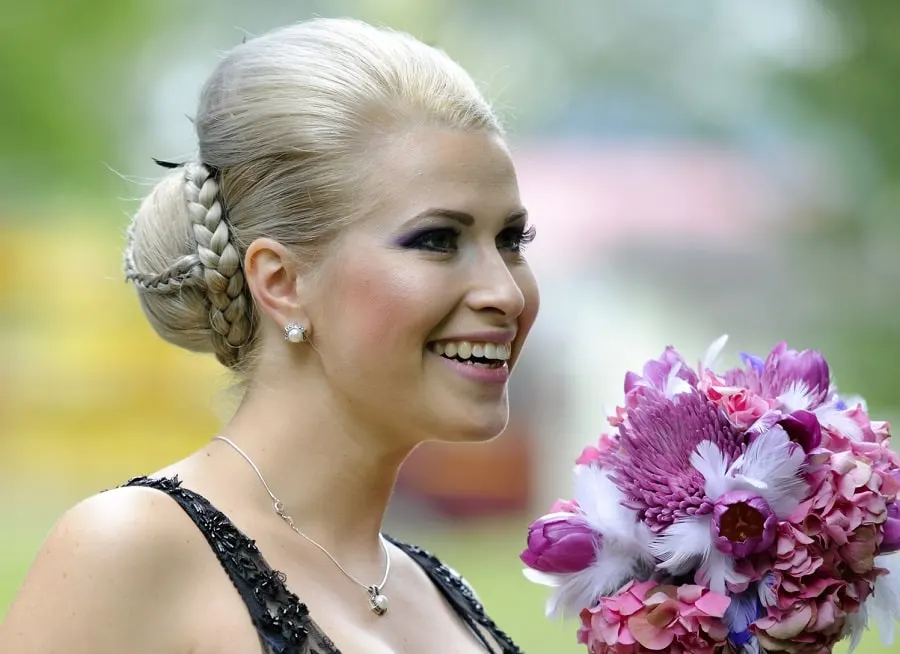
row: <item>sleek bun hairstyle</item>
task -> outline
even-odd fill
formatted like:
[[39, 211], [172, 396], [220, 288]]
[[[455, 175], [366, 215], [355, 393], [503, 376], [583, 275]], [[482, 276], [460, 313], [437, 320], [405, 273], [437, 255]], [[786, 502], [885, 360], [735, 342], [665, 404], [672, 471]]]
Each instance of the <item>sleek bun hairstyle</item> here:
[[258, 339], [258, 318], [241, 269], [247, 246], [259, 237], [272, 237], [308, 263], [338, 231], [361, 215], [367, 153], [376, 139], [421, 124], [468, 130], [503, 132], [490, 107], [468, 74], [445, 54], [408, 35], [347, 19], [317, 19], [274, 31], [236, 47], [221, 61], [203, 88], [195, 121], [199, 145], [198, 159], [172, 170], [143, 201], [129, 228], [125, 256], [125, 276], [136, 286], [144, 312], [161, 338], [193, 351], [213, 352], [221, 363], [237, 372], [248, 373]]

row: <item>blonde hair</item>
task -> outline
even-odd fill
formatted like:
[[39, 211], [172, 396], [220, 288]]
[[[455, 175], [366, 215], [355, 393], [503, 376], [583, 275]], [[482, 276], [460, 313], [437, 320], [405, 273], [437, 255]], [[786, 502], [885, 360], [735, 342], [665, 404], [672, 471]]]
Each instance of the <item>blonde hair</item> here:
[[358, 194], [367, 171], [363, 159], [376, 138], [416, 125], [434, 125], [458, 129], [503, 132], [491, 109], [469, 75], [448, 56], [406, 34], [347, 19], [316, 19], [274, 31], [236, 47], [222, 60], [202, 89], [195, 125], [199, 143], [198, 159], [168, 174], [143, 201], [129, 228], [125, 256], [126, 276], [137, 288], [142, 308], [160, 337], [193, 351], [213, 352], [221, 363], [238, 372], [247, 373], [258, 341], [258, 319], [241, 269], [247, 246], [261, 236], [273, 238], [309, 261], [340, 229], [359, 217], [363, 203]]

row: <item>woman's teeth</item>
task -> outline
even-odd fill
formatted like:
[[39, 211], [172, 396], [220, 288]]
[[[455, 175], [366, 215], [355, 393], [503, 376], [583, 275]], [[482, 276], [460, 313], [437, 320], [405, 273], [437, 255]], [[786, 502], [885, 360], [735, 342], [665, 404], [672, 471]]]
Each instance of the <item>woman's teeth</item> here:
[[[447, 358], [459, 359], [474, 365], [502, 365], [509, 360], [511, 352], [511, 344], [482, 343], [463, 341], [451, 342], [432, 343], [429, 348], [436, 353]], [[471, 359], [485, 359], [487, 363], [474, 361]]]

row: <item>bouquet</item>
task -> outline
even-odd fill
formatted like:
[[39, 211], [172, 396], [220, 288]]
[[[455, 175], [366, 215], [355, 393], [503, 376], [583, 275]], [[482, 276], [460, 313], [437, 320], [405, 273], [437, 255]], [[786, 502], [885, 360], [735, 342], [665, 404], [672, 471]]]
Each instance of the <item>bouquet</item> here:
[[885, 646], [892, 644], [894, 621], [900, 618], [900, 457], [889, 446], [889, 424], [870, 420], [863, 400], [842, 397], [832, 384], [827, 362], [818, 351], [794, 351], [781, 342], [765, 359], [742, 353], [742, 365], [719, 374], [712, 369], [727, 339], [716, 340], [695, 370], [672, 347], [644, 366], [642, 374], [626, 374], [624, 403], [608, 418], [611, 429], [580, 454], [575, 465], [573, 499], [556, 501], [548, 514], [530, 524], [526, 548], [521, 555], [527, 579], [552, 588], [546, 614], [579, 616], [578, 641], [595, 654], [640, 654], [659, 651], [690, 654], [788, 652], [825, 654], [844, 638], [855, 648], [871, 617], [878, 624]]

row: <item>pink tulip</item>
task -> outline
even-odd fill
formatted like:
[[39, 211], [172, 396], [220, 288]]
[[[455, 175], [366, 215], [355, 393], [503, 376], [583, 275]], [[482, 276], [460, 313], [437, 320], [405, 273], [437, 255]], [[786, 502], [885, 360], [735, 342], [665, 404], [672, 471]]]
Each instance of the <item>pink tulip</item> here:
[[717, 500], [713, 510], [712, 530], [716, 548], [720, 551], [736, 558], [745, 558], [749, 555], [767, 550], [775, 542], [777, 523], [776, 517], [764, 500], [760, 496], [748, 491], [739, 490], [725, 493]]
[[558, 512], [545, 515], [531, 524], [529, 528], [527, 547], [520, 555], [521, 560], [529, 567], [542, 572], [555, 573], [570, 573], [584, 570], [596, 560], [597, 552], [602, 546], [602, 536], [593, 531], [578, 514], [566, 512]]

